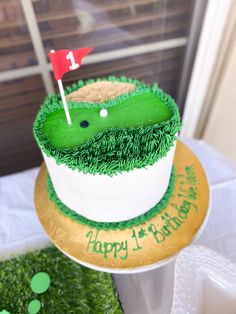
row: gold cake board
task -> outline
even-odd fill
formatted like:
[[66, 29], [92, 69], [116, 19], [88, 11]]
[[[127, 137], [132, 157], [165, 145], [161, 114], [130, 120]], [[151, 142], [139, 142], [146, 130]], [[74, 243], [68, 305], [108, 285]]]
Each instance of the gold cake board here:
[[203, 228], [207, 220], [209, 203], [209, 187], [206, 175], [200, 162], [191, 150], [183, 143], [178, 140], [174, 160], [176, 179], [174, 191], [168, 202], [166, 207], [157, 215], [144, 223], [124, 230], [109, 230], [111, 231], [100, 230], [81, 224], [64, 215], [49, 198], [47, 190], [46, 181], [47, 172], [45, 164], [42, 165], [36, 181], [35, 192], [35, 206], [40, 221], [46, 232], [53, 242], [61, 251], [72, 259], [84, 265], [98, 270], [119, 273], [128, 273], [144, 271], [160, 266], [168, 262], [181, 250], [193, 241]]

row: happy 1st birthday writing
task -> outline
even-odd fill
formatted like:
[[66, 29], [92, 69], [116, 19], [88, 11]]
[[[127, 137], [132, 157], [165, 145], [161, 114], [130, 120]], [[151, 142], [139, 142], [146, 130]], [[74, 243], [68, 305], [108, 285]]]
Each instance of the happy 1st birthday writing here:
[[196, 212], [199, 211], [195, 202], [197, 198], [197, 182], [193, 164], [189, 166], [185, 167], [185, 173], [176, 175], [176, 178], [179, 183], [177, 193], [180, 200], [181, 198], [181, 206], [171, 202], [170, 206], [175, 210], [175, 214], [170, 214], [167, 209], [161, 216], [162, 225], [151, 223], [146, 227], [144, 225], [138, 229], [131, 228], [130, 239], [122, 241], [114, 241], [112, 242], [102, 241], [99, 235], [99, 230], [91, 230], [85, 235], [88, 239], [86, 250], [87, 252], [91, 252], [97, 254], [101, 254], [105, 259], [110, 258], [125, 260], [128, 258], [130, 250], [135, 251], [143, 250], [140, 244], [140, 240], [151, 235], [157, 245], [165, 241], [168, 237], [176, 232], [185, 222], [192, 211]]

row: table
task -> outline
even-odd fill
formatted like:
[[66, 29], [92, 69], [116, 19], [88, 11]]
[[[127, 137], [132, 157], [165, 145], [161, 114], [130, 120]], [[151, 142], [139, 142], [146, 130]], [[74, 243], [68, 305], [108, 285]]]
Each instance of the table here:
[[[213, 249], [236, 263], [236, 165], [231, 162], [224, 156], [212, 148], [202, 141], [196, 140], [184, 139], [184, 141], [196, 154], [202, 163], [209, 179], [211, 190], [211, 214], [205, 229], [199, 238], [196, 243]], [[6, 259], [15, 254], [21, 254], [34, 249], [39, 249], [47, 246], [50, 241], [40, 225], [35, 212], [33, 199], [34, 197], [34, 184], [38, 172], [38, 168], [34, 168], [29, 170], [6, 176], [0, 178], [0, 259]], [[174, 266], [174, 261], [162, 267], [143, 273], [128, 275], [114, 275], [115, 281], [121, 302], [126, 314], [168, 314], [171, 310], [173, 292]]]

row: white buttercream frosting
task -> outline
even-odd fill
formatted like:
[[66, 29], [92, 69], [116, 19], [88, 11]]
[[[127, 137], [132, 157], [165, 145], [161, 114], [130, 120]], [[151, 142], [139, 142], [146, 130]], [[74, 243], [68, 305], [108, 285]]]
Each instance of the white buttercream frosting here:
[[91, 174], [85, 174], [77, 170], [73, 170], [64, 165], [57, 165], [54, 158], [46, 156], [43, 152], [44, 158], [55, 190], [59, 198], [65, 205], [79, 214], [89, 219], [100, 222], [114, 222], [123, 221], [134, 218], [148, 211], [160, 201], [165, 193], [168, 187], [173, 161], [175, 148], [175, 144], [165, 157], [157, 161], [154, 165], [144, 168], [122, 173], [111, 177], [107, 175]]

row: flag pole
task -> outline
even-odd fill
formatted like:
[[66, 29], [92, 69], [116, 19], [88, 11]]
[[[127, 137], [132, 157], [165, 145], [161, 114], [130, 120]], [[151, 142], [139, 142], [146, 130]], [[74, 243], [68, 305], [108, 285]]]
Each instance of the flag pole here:
[[64, 108], [64, 109], [66, 116], [67, 121], [70, 126], [72, 124], [71, 119], [69, 112], [68, 106], [67, 103], [65, 96], [64, 90], [61, 78], [60, 80], [57, 80], [58, 85], [62, 100]]
[[82, 58], [87, 55], [91, 50], [92, 52], [92, 48], [80, 48], [82, 49], [72, 50], [58, 50], [57, 52], [54, 50], [50, 50], [49, 54], [49, 58], [52, 65], [52, 68], [54, 73], [54, 77], [57, 81], [64, 108], [65, 113], [68, 125], [72, 124], [70, 115], [66, 99], [62, 82], [62, 78], [65, 73], [76, 69], [80, 66]]

